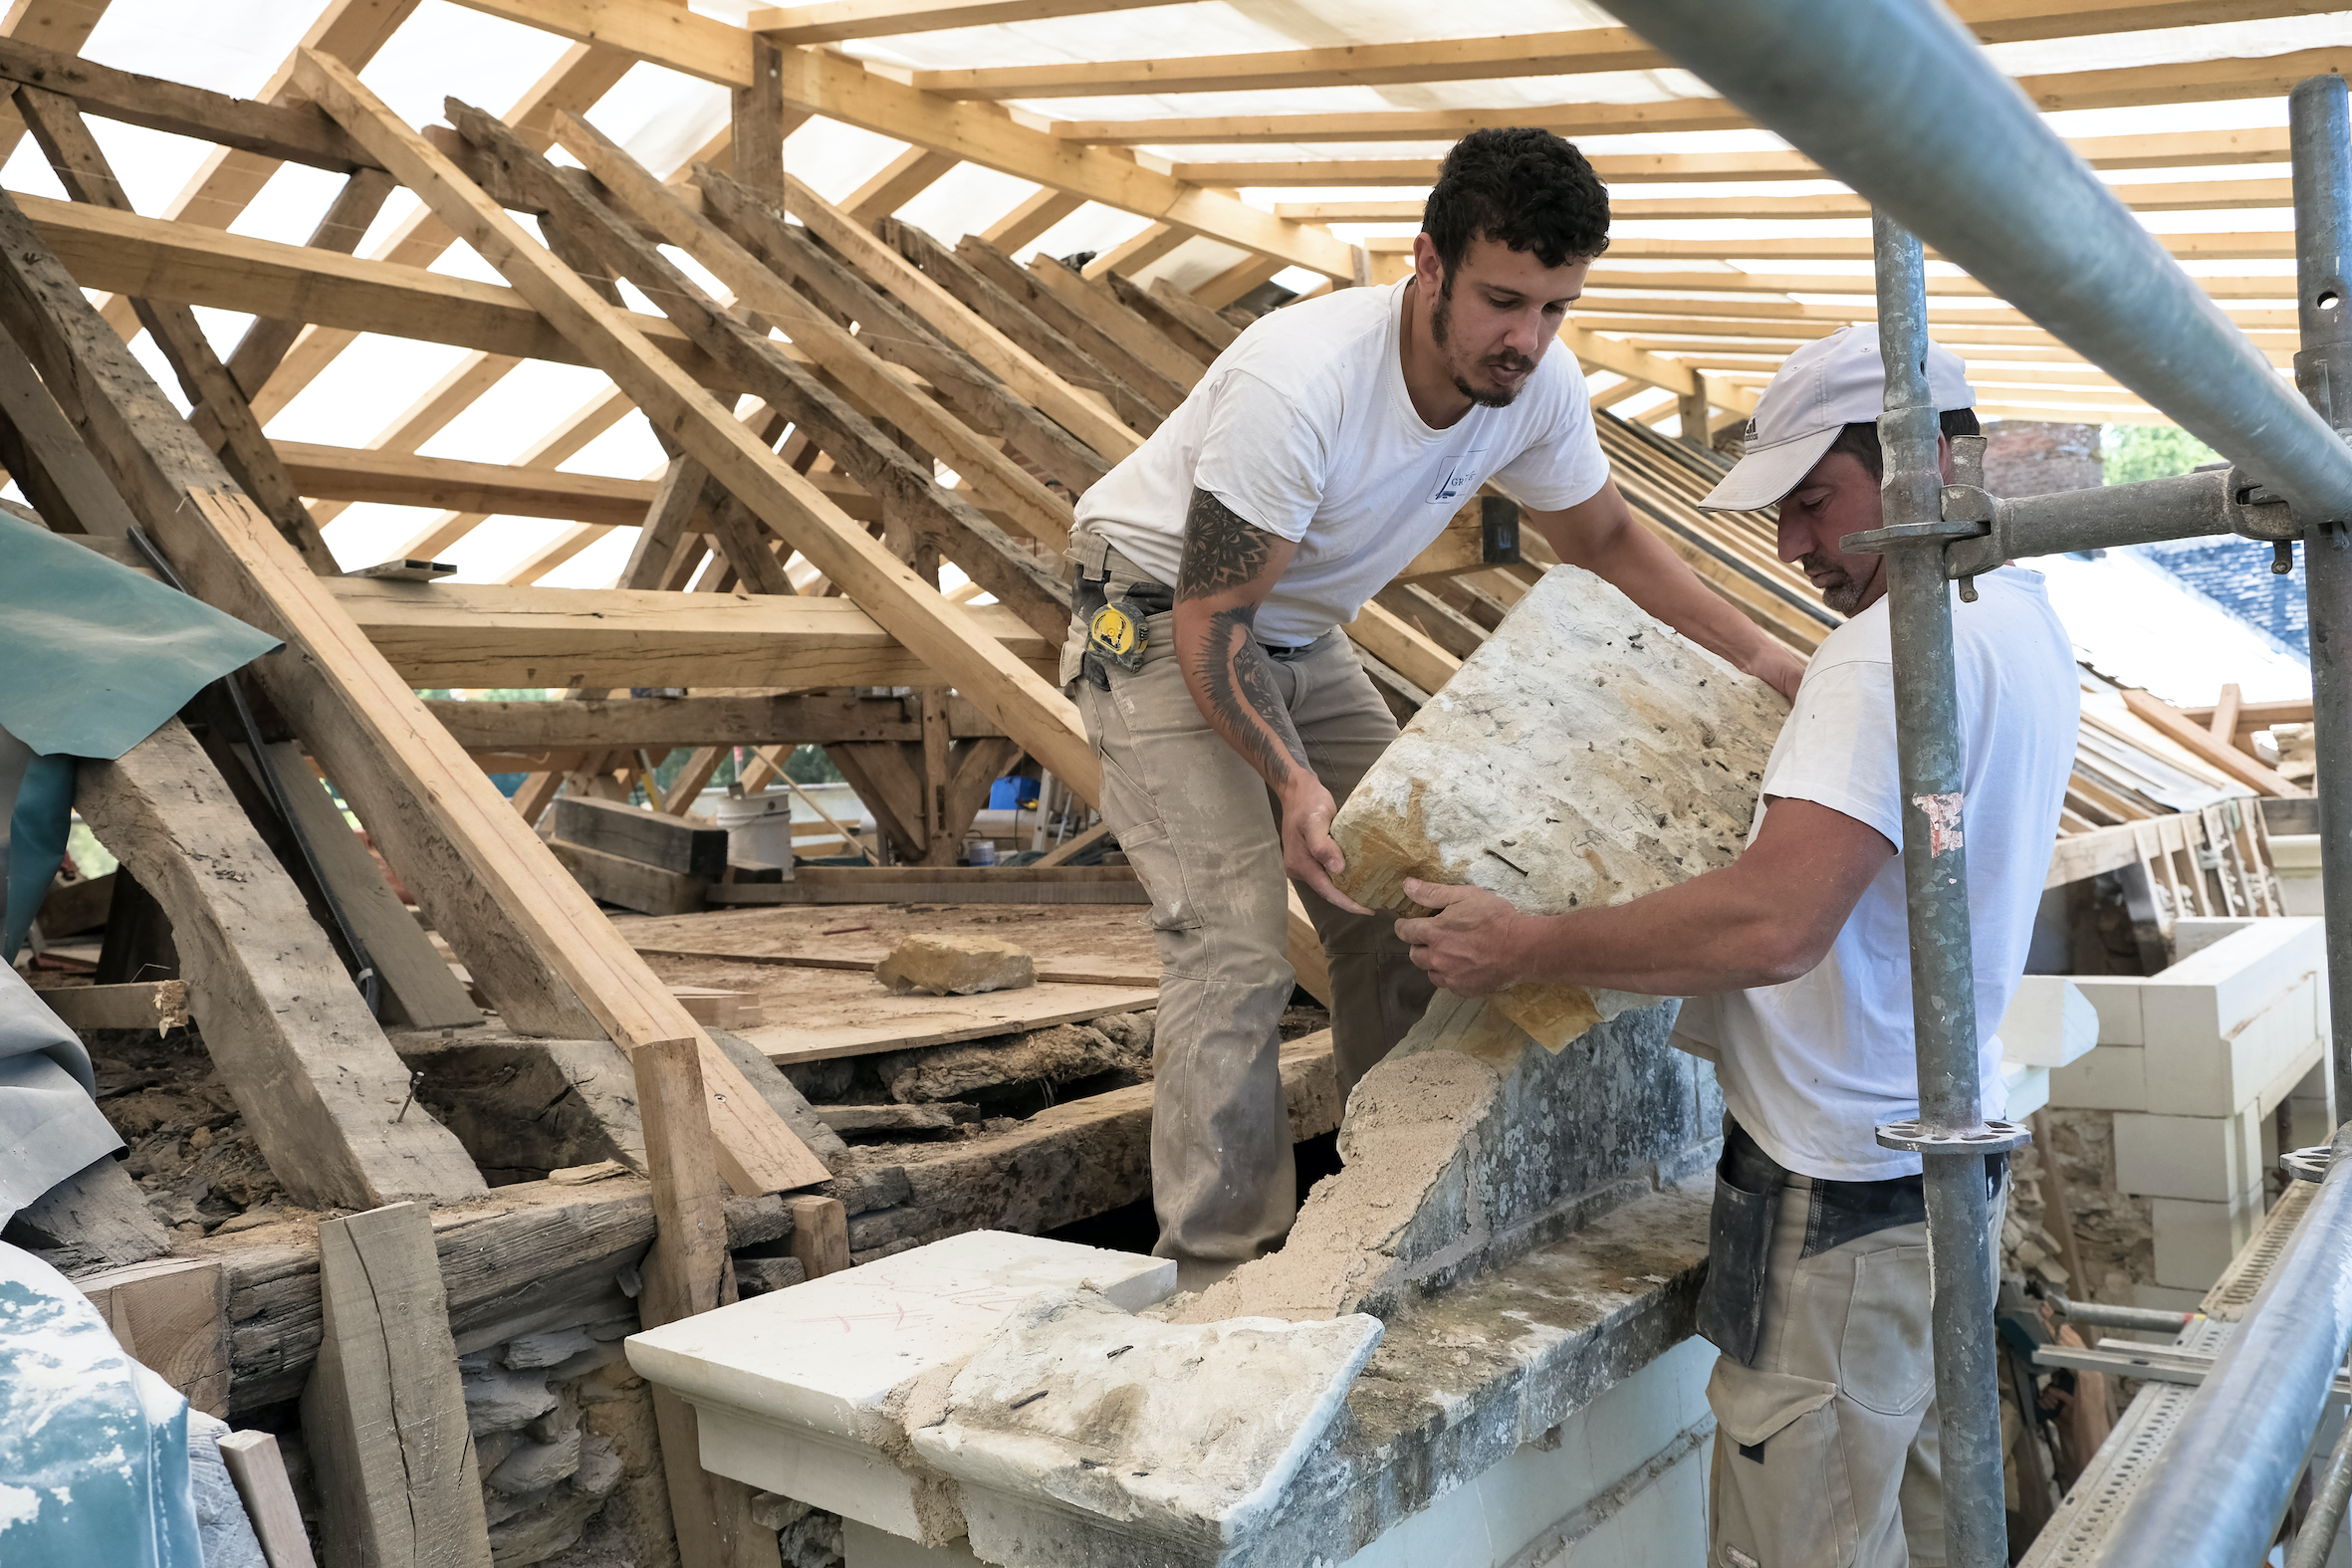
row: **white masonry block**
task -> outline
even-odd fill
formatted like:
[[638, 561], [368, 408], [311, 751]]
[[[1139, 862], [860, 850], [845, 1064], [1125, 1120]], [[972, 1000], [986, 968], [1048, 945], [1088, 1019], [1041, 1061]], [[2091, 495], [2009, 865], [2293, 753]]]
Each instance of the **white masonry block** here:
[[2145, 1042], [2142, 1007], [2142, 990], [2147, 983], [2144, 977], [2072, 977], [2072, 983], [2093, 1008], [2098, 1017], [2097, 1043], [2102, 1046], [2142, 1046]]
[[2154, 1269], [2158, 1285], [2197, 1290], [2209, 1288], [2252, 1235], [2263, 1214], [2258, 1191], [2234, 1204], [2170, 1199], [2153, 1200]]
[[2063, 976], [2026, 975], [2022, 980], [1997, 1030], [2003, 1047], [2003, 1060], [2025, 1066], [2056, 1069], [2080, 1058], [2101, 1041], [2101, 1014], [2075, 982]]
[[2129, 1111], [2145, 1110], [2148, 1100], [2144, 1063], [2145, 1051], [2140, 1046], [2101, 1044], [2079, 1059], [2051, 1071], [2049, 1105], [2060, 1108]]
[[2052, 1072], [2048, 1067], [2030, 1066], [2006, 1059], [2002, 1065], [2007, 1094], [2004, 1116], [2007, 1120], [2020, 1121], [2049, 1104]]
[[2287, 917], [2257, 920], [2140, 984], [2150, 1111], [2206, 1116], [2233, 1112], [2255, 1098], [2259, 1091], [2308, 1048], [2317, 1019], [2314, 980], [2325, 962], [2320, 921]]
[[2137, 1196], [2234, 1204], [2259, 1189], [2260, 1129], [2250, 1110], [2229, 1117], [2191, 1117], [2120, 1112], [2113, 1118], [2116, 1180], [2119, 1189]]
[[[1361, 781], [1332, 822], [1331, 835], [1347, 858], [1340, 888], [1373, 909], [1421, 914], [1402, 887], [1407, 877], [1488, 887], [1529, 913], [1619, 904], [1732, 863], [1746, 843], [1765, 763], [1788, 708], [1778, 694], [1653, 619], [1607, 581], [1575, 566], [1551, 568], [1408, 725]], [[1504, 994], [1497, 1007], [1529, 1033], [1554, 1051], [1596, 1023], [1653, 1000], [1577, 988], [1529, 985]]]
[[1128, 1311], [1151, 1305], [1175, 1290], [1174, 1262], [1004, 1232], [974, 1232], [632, 1335], [624, 1345], [632, 1370], [690, 1400], [699, 1412], [703, 1467], [929, 1545], [945, 1544], [966, 1533], [951, 1481], [911, 1474], [898, 1461], [909, 1451], [900, 1412], [917, 1381], [972, 1356], [1026, 1299], [1044, 1291], [1086, 1287]]

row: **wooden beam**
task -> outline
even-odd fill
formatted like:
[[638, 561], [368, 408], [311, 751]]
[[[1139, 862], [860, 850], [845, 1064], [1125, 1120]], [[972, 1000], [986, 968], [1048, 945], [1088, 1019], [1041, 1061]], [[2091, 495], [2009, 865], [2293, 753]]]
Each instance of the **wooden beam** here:
[[[426, 715], [414, 696], [227, 476], [46, 249], [14, 203], [0, 192], [0, 316], [161, 550], [196, 595], [286, 640], [292, 648], [252, 666], [264, 689], [353, 801], [375, 838], [512, 1028], [574, 1039], [607, 1031], [624, 1046], [696, 1031], [673, 998], [609, 930], [507, 802]], [[734, 1182], [745, 1192], [776, 1191], [824, 1179], [823, 1169], [711, 1047], [714, 1079], [733, 1091], [711, 1107]]]
[[[588, 400], [506, 466], [508, 479], [519, 478], [515, 470], [535, 471], [529, 483], [568, 483], [554, 477], [560, 466], [634, 410], [625, 395], [609, 387]], [[429, 560], [446, 551], [494, 514], [490, 511], [446, 511], [404, 546], [402, 555]], [[349, 474], [344, 483], [371, 482], [391, 486], [391, 475], [377, 468], [372, 476]], [[447, 421], [435, 410], [410, 422], [438, 427]], [[410, 453], [423, 442], [421, 436], [413, 446], [407, 440], [408, 429], [403, 427], [400, 445]], [[535, 477], [542, 470], [551, 477], [545, 482]], [[481, 499], [491, 500], [495, 493], [486, 493]]]
[[1205, 370], [1205, 364], [1135, 312], [1124, 307], [1108, 287], [1085, 280], [1080, 273], [1052, 258], [1034, 256], [1025, 271], [1037, 286], [1058, 297], [1066, 308], [1082, 316], [1188, 393], [1197, 384]]
[[436, 1568], [491, 1568], [491, 1550], [482, 1488], [428, 1212], [422, 1204], [401, 1204], [320, 1223], [323, 1339], [302, 1404], [304, 1437], [311, 1452], [322, 1505], [321, 1535], [330, 1562], [432, 1565]]
[[441, 153], [404, 124], [338, 63], [314, 54], [305, 57], [302, 79], [314, 98], [361, 140], [623, 387], [658, 426], [670, 430], [696, 458], [915, 654], [943, 673], [1056, 774], [1086, 794], [1099, 789], [1097, 765], [1071, 704], [984, 631], [971, 609], [951, 606], [766, 448], [755, 441], [728, 412], [657, 353], [645, 337], [529, 238]]
[[1166, 223], [1152, 223], [1109, 250], [1100, 253], [1084, 265], [1081, 275], [1088, 280], [1102, 279], [1113, 272], [1133, 276], [1174, 251], [1192, 237], [1180, 227]]
[[1042, 185], [1038, 190], [1002, 218], [982, 231], [982, 238], [1006, 251], [1017, 254], [1085, 204], [1084, 198]]
[[[602, 589], [515, 588], [491, 584], [413, 583], [342, 577], [328, 583], [333, 602], [401, 679], [414, 687], [472, 688], [510, 686], [625, 688], [634, 685], [673, 687], [753, 686], [778, 690], [932, 684], [951, 674], [926, 663], [856, 602], [847, 598]], [[1003, 605], [944, 607], [957, 638], [989, 638], [1002, 652], [997, 656], [1034, 681], [1056, 670], [1060, 637], [1045, 638]]]
[[[641, 522], [655, 488], [650, 482], [572, 473], [530, 462], [509, 465], [424, 457], [378, 449], [329, 447], [297, 442], [280, 442], [275, 449], [302, 495], [406, 506], [435, 507], [485, 517], [498, 514], [630, 526]], [[437, 528], [414, 543], [424, 548], [402, 553], [429, 560], [455, 542]], [[612, 420], [598, 422], [606, 428], [625, 410], [625, 401]]]
[[[641, 1268], [640, 1320], [652, 1328], [715, 1308], [735, 1298], [723, 1199], [708, 1119], [697, 1113], [711, 1089], [702, 1076], [705, 1053], [690, 1038], [647, 1042], [632, 1062], [658, 1230]], [[752, 1516], [751, 1490], [739, 1481], [706, 1472], [699, 1463], [698, 1414], [681, 1396], [657, 1386], [652, 1395], [680, 1559], [689, 1568], [778, 1568], [777, 1536]]]
[[[984, 503], [1002, 507], [1020, 533], [1058, 549], [1066, 543], [1071, 509], [1015, 463], [920, 391], [904, 376], [761, 263], [759, 258], [652, 178], [652, 174], [584, 122], [566, 114], [556, 121], [560, 141], [630, 209], [703, 265], [747, 307], [779, 327], [868, 407], [971, 482]], [[1006, 603], [1033, 605], [1056, 598], [1049, 586], [1033, 582], [1019, 562], [1007, 562], [993, 541], [970, 531], [966, 508], [936, 491], [936, 485], [884, 484], [882, 467], [846, 449], [834, 459], [876, 495], [896, 495], [934, 519], [929, 530], [958, 563]]]
[[[1662, 133], [1745, 128], [1753, 123], [1735, 107], [1721, 99], [1688, 99], [1633, 104], [1567, 103], [1505, 110], [1418, 110], [1210, 116], [1057, 122], [1052, 129], [1060, 140], [1092, 146], [1452, 139], [1493, 124], [1534, 124], [1568, 137], [1632, 133]], [[2321, 48], [2267, 56], [2049, 74], [2015, 79], [2017, 86], [2043, 112], [2282, 96], [2301, 80], [2346, 69], [2352, 58], [2341, 48]]]
[[[190, 403], [203, 406], [219, 426], [222, 459], [315, 572], [331, 573], [341, 569], [293, 488], [238, 385], [223, 366], [188, 305], [135, 299], [130, 303], [175, 372]], [[13, 96], [18, 110], [61, 182], [76, 201], [118, 211], [129, 211], [129, 200], [72, 101], [37, 88], [18, 86]]]
[[[1628, 28], [1613, 27], [1390, 44], [1355, 44], [1238, 54], [913, 72], [913, 86], [946, 98], [987, 100], [1163, 95], [1249, 90], [1277, 90], [1566, 76], [1604, 72], [1651, 71], [1674, 63]], [[2114, 32], [2309, 14], [2309, 0], [2258, 0], [2219, 8], [2187, 0], [2169, 4], [2126, 3], [2054, 7], [2039, 15], [2022, 14], [2015, 3], [1970, 4], [1963, 0], [1954, 11], [1987, 42], [2085, 36]]]
[[217, 1259], [169, 1258], [131, 1264], [78, 1277], [74, 1282], [106, 1321], [122, 1352], [159, 1375], [198, 1410], [225, 1419], [231, 1368], [225, 1272]]
[[[396, 1116], [408, 1077], [293, 883], [253, 830], [218, 772], [177, 719], [115, 762], [88, 762], [81, 771], [76, 808], [169, 916], [190, 1006], [207, 1046], [272, 1171], [297, 1201], [313, 1208], [362, 1208], [410, 1197], [451, 1200], [482, 1194], [485, 1183], [453, 1136], [427, 1115]], [[239, 866], [236, 879], [214, 877], [203, 867]]]
[[754, 35], [748, 43], [749, 78], [734, 89], [731, 102], [732, 165], [738, 181], [773, 204], [781, 202], [786, 110], [781, 94], [779, 49], [772, 41]]
[[2179, 710], [2144, 691], [2125, 687], [2121, 693], [2131, 712], [2211, 766], [2267, 796], [2298, 796], [2309, 792], [2232, 744], [2218, 739]]
[[[912, 741], [919, 738], [919, 721], [908, 716], [904, 699], [825, 694], [712, 695], [549, 701], [430, 700], [425, 706], [468, 751], [531, 753], [605, 748], [663, 753], [674, 748], [726, 744], [753, 746]], [[1001, 729], [967, 702], [951, 698], [948, 714], [951, 737], [961, 739], [1000, 735]]]
[[[109, 8], [110, 0], [12, 0], [4, 17], [0, 17], [0, 34], [66, 56], [76, 56]], [[13, 153], [21, 138], [24, 128], [12, 106], [0, 98], [0, 161]]]
[[812, 242], [807, 228], [787, 223], [720, 172], [698, 168], [699, 189], [707, 215], [731, 238], [754, 253], [767, 267], [828, 313], [873, 327], [857, 339], [878, 357], [920, 375], [974, 432], [1000, 440], [1074, 498], [1109, 471], [1110, 461], [1052, 419], [913, 311], [886, 296], [841, 257]]
[[[353, 331], [440, 342], [515, 356], [579, 364], [581, 355], [512, 290], [396, 263], [373, 261], [69, 202], [11, 195], [45, 246], [73, 273], [80, 286], [248, 314], [292, 316]], [[671, 324], [658, 318], [632, 317], [632, 327], [648, 340], [724, 386], [707, 359]]]
[[[1680, 240], [1628, 236], [1613, 239], [1609, 253], [1620, 260], [1731, 260], [1799, 261], [1868, 259], [1870, 240], [1837, 237]], [[2153, 236], [2177, 259], [2186, 261], [2282, 260], [2294, 255], [2291, 231], [2236, 234], [2160, 233]], [[1412, 237], [1374, 236], [1364, 241], [1367, 252], [1394, 254], [1410, 252]]]
[[[2250, 127], [2236, 130], [2168, 132], [2069, 139], [2069, 147], [2096, 169], [2115, 170], [2235, 165], [2286, 161], [2291, 153], [2284, 127]], [[1439, 159], [1432, 157], [1389, 158], [1278, 159], [1174, 163], [1173, 176], [1197, 184], [1236, 187], [1267, 186], [1429, 185], [1437, 175]], [[1597, 174], [1611, 183], [1670, 183], [1696, 181], [1831, 178], [1811, 159], [1791, 150], [1718, 153], [1604, 153], [1590, 159]]]
[[1222, 310], [1271, 279], [1285, 267], [1279, 258], [1247, 257], [1191, 291], [1195, 300], [1209, 310]]
[[752, 9], [745, 26], [782, 44], [810, 45], [967, 27], [986, 26], [1123, 11], [1170, 3], [1166, 0], [824, 0], [813, 5]]
[[270, 1568], [318, 1568], [304, 1521], [275, 1436], [264, 1432], [239, 1430], [221, 1439], [217, 1448]]
[[[1287, 222], [1232, 198], [1185, 184], [1112, 153], [1071, 148], [983, 105], [958, 104], [917, 91], [832, 52], [789, 47], [782, 51], [782, 92], [785, 105], [1058, 188], [1336, 277], [1353, 276], [1348, 248], [1325, 230]], [[584, 42], [595, 42], [731, 88], [747, 84], [751, 54], [745, 30], [689, 12], [563, 0], [461, 0], [470, 7]]]
[[[1870, 216], [1870, 203], [1850, 192], [1818, 195], [1646, 198], [1613, 198], [1610, 203], [1611, 222], [1636, 220], [1727, 221]], [[2291, 207], [2291, 180], [2282, 178], [2151, 183], [2112, 186], [2113, 193], [2135, 212], [2167, 212]], [[1420, 223], [1426, 198], [1371, 201], [1325, 201], [1276, 204], [1278, 215], [1303, 222]]]
[[890, 216], [959, 165], [962, 160], [956, 154], [917, 147], [900, 154], [839, 204], [842, 210], [853, 220], [869, 226], [879, 219]]

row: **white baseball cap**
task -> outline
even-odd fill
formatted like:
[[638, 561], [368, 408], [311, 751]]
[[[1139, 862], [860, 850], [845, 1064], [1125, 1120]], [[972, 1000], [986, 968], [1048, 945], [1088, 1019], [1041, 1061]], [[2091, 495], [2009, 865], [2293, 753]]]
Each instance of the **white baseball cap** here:
[[[1746, 454], [1698, 506], [1704, 510], [1745, 511], [1774, 505], [1787, 495], [1824, 455], [1846, 423], [1875, 421], [1884, 408], [1885, 374], [1876, 326], [1848, 326], [1791, 353], [1766, 387], [1746, 427]], [[1974, 407], [1976, 399], [1959, 356], [1930, 341], [1927, 362], [1929, 390], [1939, 412]]]

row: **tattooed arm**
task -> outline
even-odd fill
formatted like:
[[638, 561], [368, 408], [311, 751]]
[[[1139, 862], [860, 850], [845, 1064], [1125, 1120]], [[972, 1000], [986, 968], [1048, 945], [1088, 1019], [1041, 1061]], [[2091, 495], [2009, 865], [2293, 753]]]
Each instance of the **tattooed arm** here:
[[1311, 769], [1254, 628], [1257, 612], [1295, 554], [1296, 544], [1252, 526], [1211, 493], [1196, 488], [1189, 507], [1174, 606], [1175, 650], [1188, 689], [1210, 726], [1265, 779], [1282, 803], [1285, 865], [1290, 876], [1345, 910], [1367, 912], [1331, 885], [1331, 874], [1344, 869], [1344, 858], [1327, 831], [1337, 804]]

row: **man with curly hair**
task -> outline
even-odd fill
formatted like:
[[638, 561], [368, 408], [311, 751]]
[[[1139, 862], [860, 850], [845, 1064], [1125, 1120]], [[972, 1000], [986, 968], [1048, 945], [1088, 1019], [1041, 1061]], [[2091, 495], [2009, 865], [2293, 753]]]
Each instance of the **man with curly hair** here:
[[1391, 287], [1346, 289], [1276, 312], [1245, 330], [1150, 440], [1083, 496], [1071, 545], [1076, 611], [1061, 667], [1102, 763], [1102, 811], [1147, 890], [1162, 964], [1152, 1155], [1160, 1255], [1176, 1258], [1184, 1286], [1197, 1289], [1282, 1243], [1295, 1212], [1294, 1156], [1278, 1071], [1279, 1021], [1295, 980], [1286, 956], [1287, 884], [1295, 884], [1322, 940], [1332, 982], [1334, 1054], [1343, 1094], [1411, 1028], [1431, 993], [1387, 919], [1360, 909], [1331, 883], [1344, 861], [1327, 830], [1336, 806], [1395, 736], [1396, 724], [1340, 630], [1490, 481], [1513, 498], [1561, 559], [1599, 572], [1659, 619], [1789, 694], [1802, 672], [1796, 659], [1718, 596], [1630, 514], [1598, 445], [1583, 377], [1571, 354], [1547, 353], [1608, 235], [1606, 190], [1574, 146], [1539, 128], [1479, 130], [1453, 147], [1428, 200], [1411, 276]]

